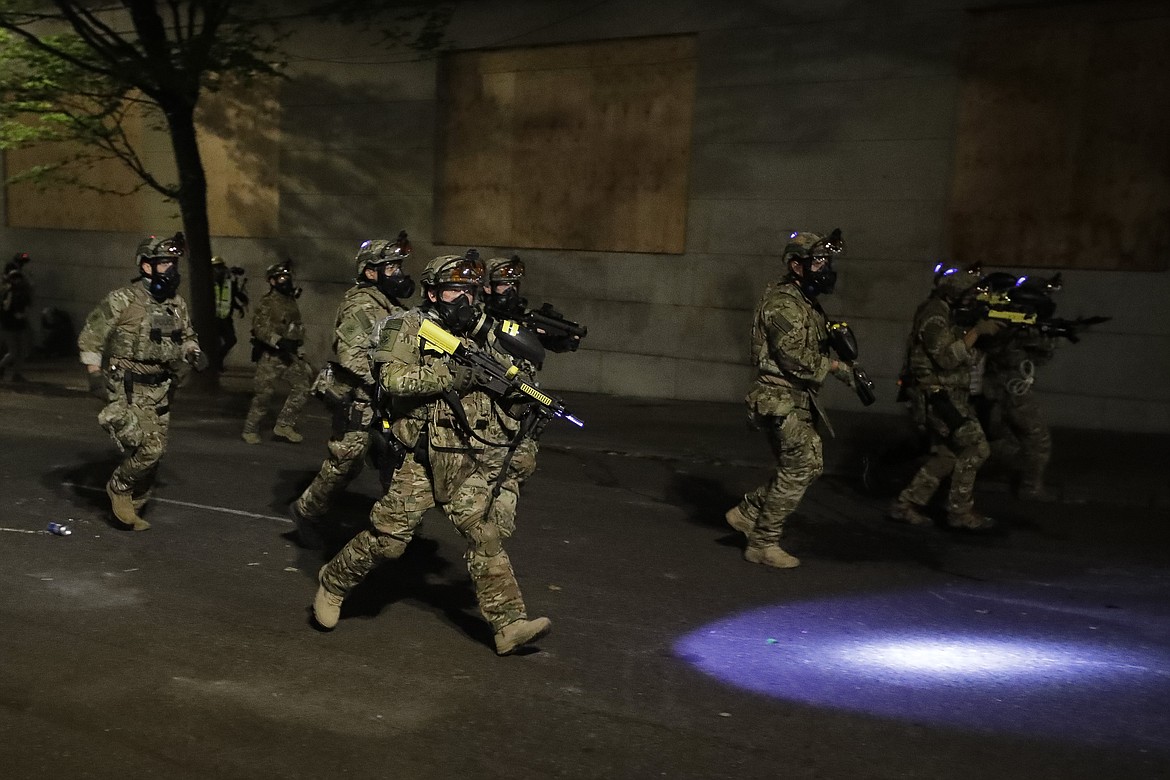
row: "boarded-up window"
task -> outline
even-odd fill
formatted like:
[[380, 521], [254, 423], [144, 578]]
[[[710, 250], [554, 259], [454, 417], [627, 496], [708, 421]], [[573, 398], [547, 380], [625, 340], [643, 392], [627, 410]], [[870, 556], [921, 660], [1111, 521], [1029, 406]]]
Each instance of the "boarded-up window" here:
[[1170, 124], [1170, 10], [1165, 3], [1100, 3], [973, 13], [963, 78], [951, 218], [954, 256], [957, 261], [998, 265], [1162, 271], [1170, 265], [1170, 144], [1165, 140]]
[[506, 50], [457, 53], [445, 56], [441, 75], [442, 135], [436, 203], [438, 240], [445, 244], [614, 251], [681, 253], [684, 249], [688, 175], [695, 80], [694, 38], [680, 36]]
[[[275, 96], [278, 83], [264, 81], [203, 95], [197, 114], [200, 150], [208, 186], [208, 215], [213, 236], [271, 237], [277, 234], [279, 141], [279, 107]], [[7, 222], [10, 227], [122, 231], [129, 232], [178, 230], [178, 204], [166, 202], [156, 190], [144, 188], [131, 195], [107, 194], [131, 192], [141, 181], [119, 160], [104, 160], [78, 174], [80, 180], [107, 192], [77, 187], [23, 183], [7, 187]], [[170, 184], [177, 179], [170, 141], [166, 133], [149, 127], [145, 117], [129, 117], [123, 128], [148, 170], [160, 181]], [[68, 158], [73, 150], [68, 145], [49, 144], [5, 152], [7, 174], [15, 175], [34, 166]]]

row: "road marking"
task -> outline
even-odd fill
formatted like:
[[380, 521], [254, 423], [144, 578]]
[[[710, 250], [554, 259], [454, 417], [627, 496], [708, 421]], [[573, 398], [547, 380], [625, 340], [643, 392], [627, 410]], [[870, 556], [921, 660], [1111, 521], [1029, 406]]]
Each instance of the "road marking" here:
[[[228, 514], [256, 519], [262, 519], [273, 520], [291, 525], [293, 522], [290, 518], [249, 512], [231, 508], [163, 498], [151, 498], [155, 502]], [[105, 492], [105, 488], [97, 488], [64, 481], [63, 486], [91, 492]]]
[[36, 530], [20, 529], [16, 528], [0, 527], [0, 531], [5, 532], [23, 533], [30, 534], [38, 534], [43, 532]]

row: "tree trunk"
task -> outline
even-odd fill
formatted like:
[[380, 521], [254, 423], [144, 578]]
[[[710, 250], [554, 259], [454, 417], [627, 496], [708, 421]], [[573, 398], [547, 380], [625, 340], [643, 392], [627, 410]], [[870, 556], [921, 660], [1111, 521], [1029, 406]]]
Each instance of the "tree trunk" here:
[[214, 304], [210, 260], [212, 255], [207, 203], [207, 185], [198, 144], [192, 105], [163, 106], [167, 120], [179, 178], [179, 205], [187, 246], [188, 299], [193, 325], [198, 335], [200, 344], [211, 365], [198, 379], [191, 378], [196, 388], [213, 389], [218, 385], [218, 377], [213, 367], [218, 364], [219, 346], [216, 336]]

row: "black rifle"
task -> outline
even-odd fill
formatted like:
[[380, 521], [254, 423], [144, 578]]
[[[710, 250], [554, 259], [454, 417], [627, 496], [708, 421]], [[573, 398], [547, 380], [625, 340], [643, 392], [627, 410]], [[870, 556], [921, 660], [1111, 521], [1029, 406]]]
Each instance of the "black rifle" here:
[[520, 318], [521, 324], [536, 333], [541, 342], [547, 349], [556, 352], [577, 351], [581, 341], [587, 334], [587, 327], [567, 319], [547, 302], [538, 309], [527, 309]]
[[856, 364], [859, 354], [856, 337], [846, 321], [828, 321], [829, 344], [840, 360], [849, 364], [852, 372], [854, 390], [864, 406], [872, 405], [876, 400], [875, 385], [861, 366]]
[[1073, 320], [1052, 317], [1048, 313], [1056, 307], [1050, 304], [1044, 307], [1037, 301], [1016, 299], [1011, 290], [982, 292], [955, 308], [956, 323], [964, 327], [970, 327], [982, 319], [988, 319], [1014, 326], [1034, 328], [1043, 335], [1066, 338], [1072, 343], [1079, 343], [1081, 331], [1088, 327], [1110, 321], [1112, 316], [1079, 317]]
[[[466, 346], [460, 339], [430, 320], [423, 320], [418, 331], [420, 340], [431, 347], [450, 356], [457, 364], [471, 368], [487, 379], [480, 386], [492, 396], [498, 398], [521, 397], [526, 401], [534, 401], [546, 415], [565, 419], [581, 428], [585, 423], [568, 411], [563, 401], [542, 391], [524, 379], [517, 368], [502, 365], [486, 352]], [[505, 350], [514, 355], [524, 352], [526, 347], [518, 337], [519, 325], [506, 322], [495, 332]]]

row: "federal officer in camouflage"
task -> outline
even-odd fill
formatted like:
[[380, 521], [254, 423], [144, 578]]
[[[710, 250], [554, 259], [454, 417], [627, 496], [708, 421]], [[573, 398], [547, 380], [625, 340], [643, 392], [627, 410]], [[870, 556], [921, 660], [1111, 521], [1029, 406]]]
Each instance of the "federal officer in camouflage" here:
[[386, 492], [370, 512], [371, 527], [355, 536], [319, 573], [319, 587], [313, 605], [315, 620], [329, 630], [337, 624], [343, 598], [381, 562], [402, 556], [426, 510], [437, 505], [467, 541], [466, 561], [481, 612], [494, 631], [496, 653], [505, 655], [549, 632], [552, 623], [545, 617], [530, 620], [497, 526], [486, 516], [492, 475], [483, 463], [484, 445], [476, 439], [486, 430], [494, 402], [477, 388], [486, 380], [474, 370], [455, 364], [446, 353], [431, 349], [421, 342], [419, 331], [424, 322], [431, 322], [456, 335], [464, 346], [475, 349], [478, 341], [503, 363], [507, 357], [494, 349], [490, 326], [476, 300], [485, 275], [481, 261], [452, 254], [432, 259], [421, 276], [425, 299], [422, 305], [383, 323], [373, 357], [382, 389], [389, 397], [391, 432], [403, 459]]
[[151, 528], [139, 513], [150, 496], [151, 487], [167, 442], [170, 419], [170, 400], [184, 362], [202, 370], [208, 363], [197, 343], [185, 301], [177, 293], [180, 278], [177, 266], [185, 251], [181, 233], [172, 238], [146, 237], [138, 246], [135, 263], [141, 278], [108, 294], [89, 315], [78, 339], [80, 359], [86, 368], [91, 392], [106, 403], [97, 419], [125, 456], [105, 486], [117, 522], [138, 532]]
[[276, 383], [282, 379], [290, 385], [288, 395], [277, 417], [273, 430], [274, 435], [294, 443], [302, 441], [303, 437], [295, 428], [306, 401], [308, 390], [313, 378], [313, 369], [302, 353], [306, 334], [296, 298], [297, 294], [290, 269], [282, 263], [269, 266], [266, 274], [271, 290], [260, 299], [253, 316], [252, 327], [253, 361], [258, 362], [254, 379], [254, 395], [246, 417], [242, 437], [247, 444], [260, 444], [259, 426], [276, 391]]
[[[1035, 326], [1012, 325], [992, 337], [981, 340], [979, 346], [986, 355], [978, 401], [993, 455], [1006, 457], [1018, 473], [1017, 496], [1023, 500], [1051, 501], [1057, 498], [1044, 483], [1052, 448], [1051, 433], [1032, 390], [1037, 369], [1052, 360], [1056, 347], [1056, 339]], [[1010, 284], [1013, 291], [1037, 304], [1041, 320], [1052, 317], [1056, 309], [1050, 293], [1060, 287], [1044, 279], [1020, 278], [1013, 274], [997, 272], [985, 278], [981, 286], [990, 284], [989, 279], [998, 277], [1004, 285]]]
[[[489, 516], [503, 538], [509, 538], [515, 531], [518, 498], [521, 486], [536, 471], [538, 447], [535, 437], [526, 436], [517, 443], [509, 458], [507, 448], [498, 448], [487, 456], [493, 460], [492, 469], [497, 473], [506, 465], [506, 473], [490, 506]], [[520, 320], [525, 312], [525, 302], [520, 293], [520, 284], [525, 272], [525, 265], [517, 256], [492, 258], [487, 262], [484, 295], [485, 310], [495, 321]], [[509, 441], [516, 435], [520, 423], [497, 406], [497, 413], [492, 416], [489, 428], [489, 438], [496, 441]], [[518, 362], [518, 368], [534, 378], [539, 366]]]
[[752, 425], [765, 432], [777, 462], [776, 472], [770, 481], [744, 496], [740, 503], [726, 513], [727, 523], [747, 537], [745, 560], [779, 568], [793, 568], [800, 561], [778, 546], [785, 520], [795, 509], [809, 486], [823, 471], [822, 443], [815, 426], [824, 416], [815, 397], [827, 375], [831, 374], [847, 384], [853, 383], [850, 365], [829, 356], [827, 317], [816, 298], [833, 291], [837, 276], [831, 261], [844, 250], [837, 230], [829, 237], [810, 232], [793, 232], [781, 256], [788, 272], [784, 278], [769, 285], [755, 311], [751, 346], [752, 360], [758, 374], [746, 399]]
[[333, 407], [334, 417], [333, 433], [327, 445], [329, 454], [313, 481], [290, 507], [290, 514], [296, 523], [301, 541], [307, 547], [320, 548], [323, 544], [318, 524], [328, 510], [332, 498], [358, 477], [370, 448], [370, 428], [374, 418], [373, 404], [377, 382], [370, 359], [371, 338], [377, 324], [388, 317], [405, 313], [401, 302], [414, 294], [414, 282], [401, 268], [412, 251], [404, 231], [396, 241], [379, 239], [362, 242], [355, 258], [356, 282], [345, 294], [336, 316], [334, 347], [336, 356], [317, 377], [312, 391]]
[[908, 343], [903, 382], [909, 397], [912, 415], [930, 436], [931, 446], [929, 457], [891, 506], [889, 512], [892, 519], [917, 525], [928, 525], [932, 521], [923, 511], [945, 478], [951, 478], [946, 504], [947, 522], [952, 527], [978, 531], [992, 528], [995, 521], [974, 511], [973, 491], [977, 472], [990, 453], [988, 442], [970, 402], [971, 371], [979, 358], [974, 344], [980, 337], [997, 333], [1003, 325], [987, 319], [982, 319], [967, 329], [956, 323], [955, 306], [980, 279], [980, 271], [939, 263], [935, 270], [935, 285], [931, 295], [916, 311]]

